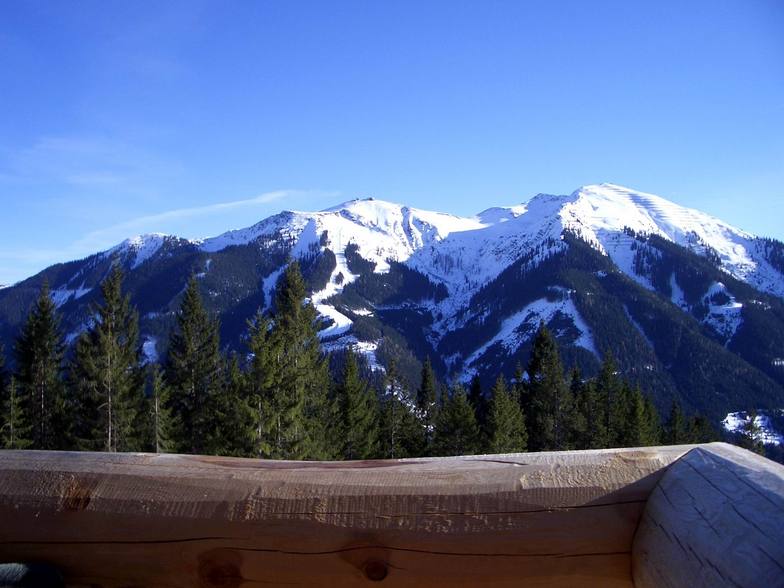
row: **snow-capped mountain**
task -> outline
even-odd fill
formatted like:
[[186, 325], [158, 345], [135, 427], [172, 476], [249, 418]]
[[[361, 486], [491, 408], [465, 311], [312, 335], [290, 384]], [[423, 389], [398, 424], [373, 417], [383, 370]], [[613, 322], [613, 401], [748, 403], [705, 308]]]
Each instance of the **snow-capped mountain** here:
[[584, 186], [567, 196], [540, 194], [519, 205], [489, 208], [470, 218], [432, 212], [370, 198], [353, 200], [319, 212], [284, 211], [247, 228], [196, 241], [158, 234], [137, 236], [84, 260], [58, 265], [0, 292], [0, 335], [10, 344], [44, 277], [48, 278], [71, 342], [85, 327], [89, 304], [97, 298], [97, 286], [116, 259], [127, 269], [126, 285], [140, 311], [146, 352], [152, 358], [165, 354], [166, 333], [185, 281], [193, 272], [201, 281], [205, 298], [222, 320], [222, 335], [227, 346], [239, 349], [246, 321], [259, 307], [270, 309], [276, 281], [289, 258], [299, 259], [315, 305], [323, 319], [320, 334], [326, 350], [355, 345], [379, 371], [394, 357], [415, 372], [416, 362], [429, 355], [443, 377], [465, 379], [475, 375], [488, 379], [501, 370], [510, 376], [518, 362], [525, 362], [531, 338], [541, 319], [556, 331], [567, 363], [591, 372], [605, 351], [612, 351], [625, 373], [656, 393], [662, 407], [674, 398], [718, 416], [756, 406], [784, 407], [784, 245], [775, 240], [758, 238], [702, 212], [677, 205], [661, 197], [610, 184]]

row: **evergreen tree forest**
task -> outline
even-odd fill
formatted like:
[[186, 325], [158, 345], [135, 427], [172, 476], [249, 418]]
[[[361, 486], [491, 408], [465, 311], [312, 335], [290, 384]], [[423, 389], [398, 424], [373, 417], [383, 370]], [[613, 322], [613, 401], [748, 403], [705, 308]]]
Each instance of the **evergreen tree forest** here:
[[101, 295], [71, 355], [67, 355], [57, 311], [45, 284], [14, 346], [14, 370], [7, 369], [0, 349], [0, 445], [12, 449], [175, 452], [280, 459], [346, 460], [643, 446], [703, 442], [718, 439], [718, 434], [704, 417], [685, 415], [677, 404], [662, 421], [648, 395], [622, 378], [608, 353], [597, 376], [589, 379], [562, 363], [556, 340], [543, 323], [539, 327], [530, 356], [510, 381], [501, 374], [487, 391], [476, 377], [466, 388], [458, 382], [450, 386], [438, 381], [429, 358], [424, 361], [418, 388], [407, 390], [392, 360], [381, 378], [372, 378], [352, 348], [331, 358], [323, 352], [317, 333], [318, 315], [307, 299], [307, 286], [297, 262], [292, 261], [279, 280], [271, 311], [258, 313], [246, 324], [245, 353], [228, 355], [221, 346], [219, 322], [205, 309], [196, 276], [191, 278], [183, 292], [169, 337], [168, 353], [161, 364], [145, 363], [139, 336], [139, 316], [123, 288], [123, 272], [116, 266], [103, 281]]

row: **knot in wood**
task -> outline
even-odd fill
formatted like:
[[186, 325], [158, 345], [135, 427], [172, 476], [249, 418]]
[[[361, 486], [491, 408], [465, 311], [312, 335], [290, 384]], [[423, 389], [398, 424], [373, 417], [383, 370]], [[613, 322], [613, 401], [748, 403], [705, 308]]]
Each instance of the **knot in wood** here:
[[388, 576], [388, 567], [386, 562], [374, 559], [366, 562], [363, 567], [364, 574], [368, 580], [375, 582], [381, 582]]

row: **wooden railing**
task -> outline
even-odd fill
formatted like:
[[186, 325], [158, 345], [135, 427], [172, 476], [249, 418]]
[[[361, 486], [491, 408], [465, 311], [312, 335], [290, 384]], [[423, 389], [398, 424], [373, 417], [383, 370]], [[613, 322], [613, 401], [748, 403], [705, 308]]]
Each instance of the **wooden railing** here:
[[59, 568], [70, 586], [240, 587], [269, 585], [352, 586], [381, 582], [390, 586], [600, 586], [604, 587], [705, 586], [780, 586], [784, 584], [784, 467], [724, 443], [711, 445], [359, 462], [289, 462], [195, 456], [14, 451], [0, 452], [0, 561], [47, 562]]

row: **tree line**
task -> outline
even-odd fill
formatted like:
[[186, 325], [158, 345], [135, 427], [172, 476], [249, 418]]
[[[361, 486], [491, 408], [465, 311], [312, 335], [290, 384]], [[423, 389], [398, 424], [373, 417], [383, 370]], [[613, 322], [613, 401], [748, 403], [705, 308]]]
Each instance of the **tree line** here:
[[702, 442], [717, 438], [706, 418], [685, 416], [675, 404], [665, 426], [649, 397], [621, 377], [610, 354], [605, 357], [599, 375], [587, 380], [575, 369], [566, 375], [554, 336], [541, 323], [525, 370], [520, 364], [512, 380], [500, 376], [488, 392], [475, 377], [467, 388], [458, 383], [448, 387], [438, 382], [428, 358], [424, 361], [417, 390], [405, 388], [393, 362], [387, 366], [383, 383], [376, 389], [362, 372], [357, 354], [349, 348], [343, 353], [334, 377], [317, 335], [317, 311], [307, 300], [307, 290], [298, 263], [293, 261], [281, 276], [274, 297], [273, 313], [258, 312], [248, 323], [245, 355], [222, 353], [217, 320], [205, 309], [195, 276], [188, 281], [170, 334], [167, 357], [162, 365], [146, 363], [140, 342], [138, 313], [122, 289], [123, 273], [116, 265], [101, 285], [102, 301], [92, 308], [87, 330], [79, 336], [73, 353], [67, 359], [56, 307], [45, 284], [15, 344], [16, 369], [12, 375], [5, 374], [0, 353], [0, 386], [2, 393], [2, 447], [11, 448], [107, 451], [145, 451], [227, 455], [281, 459], [356, 459], [580, 449]]

